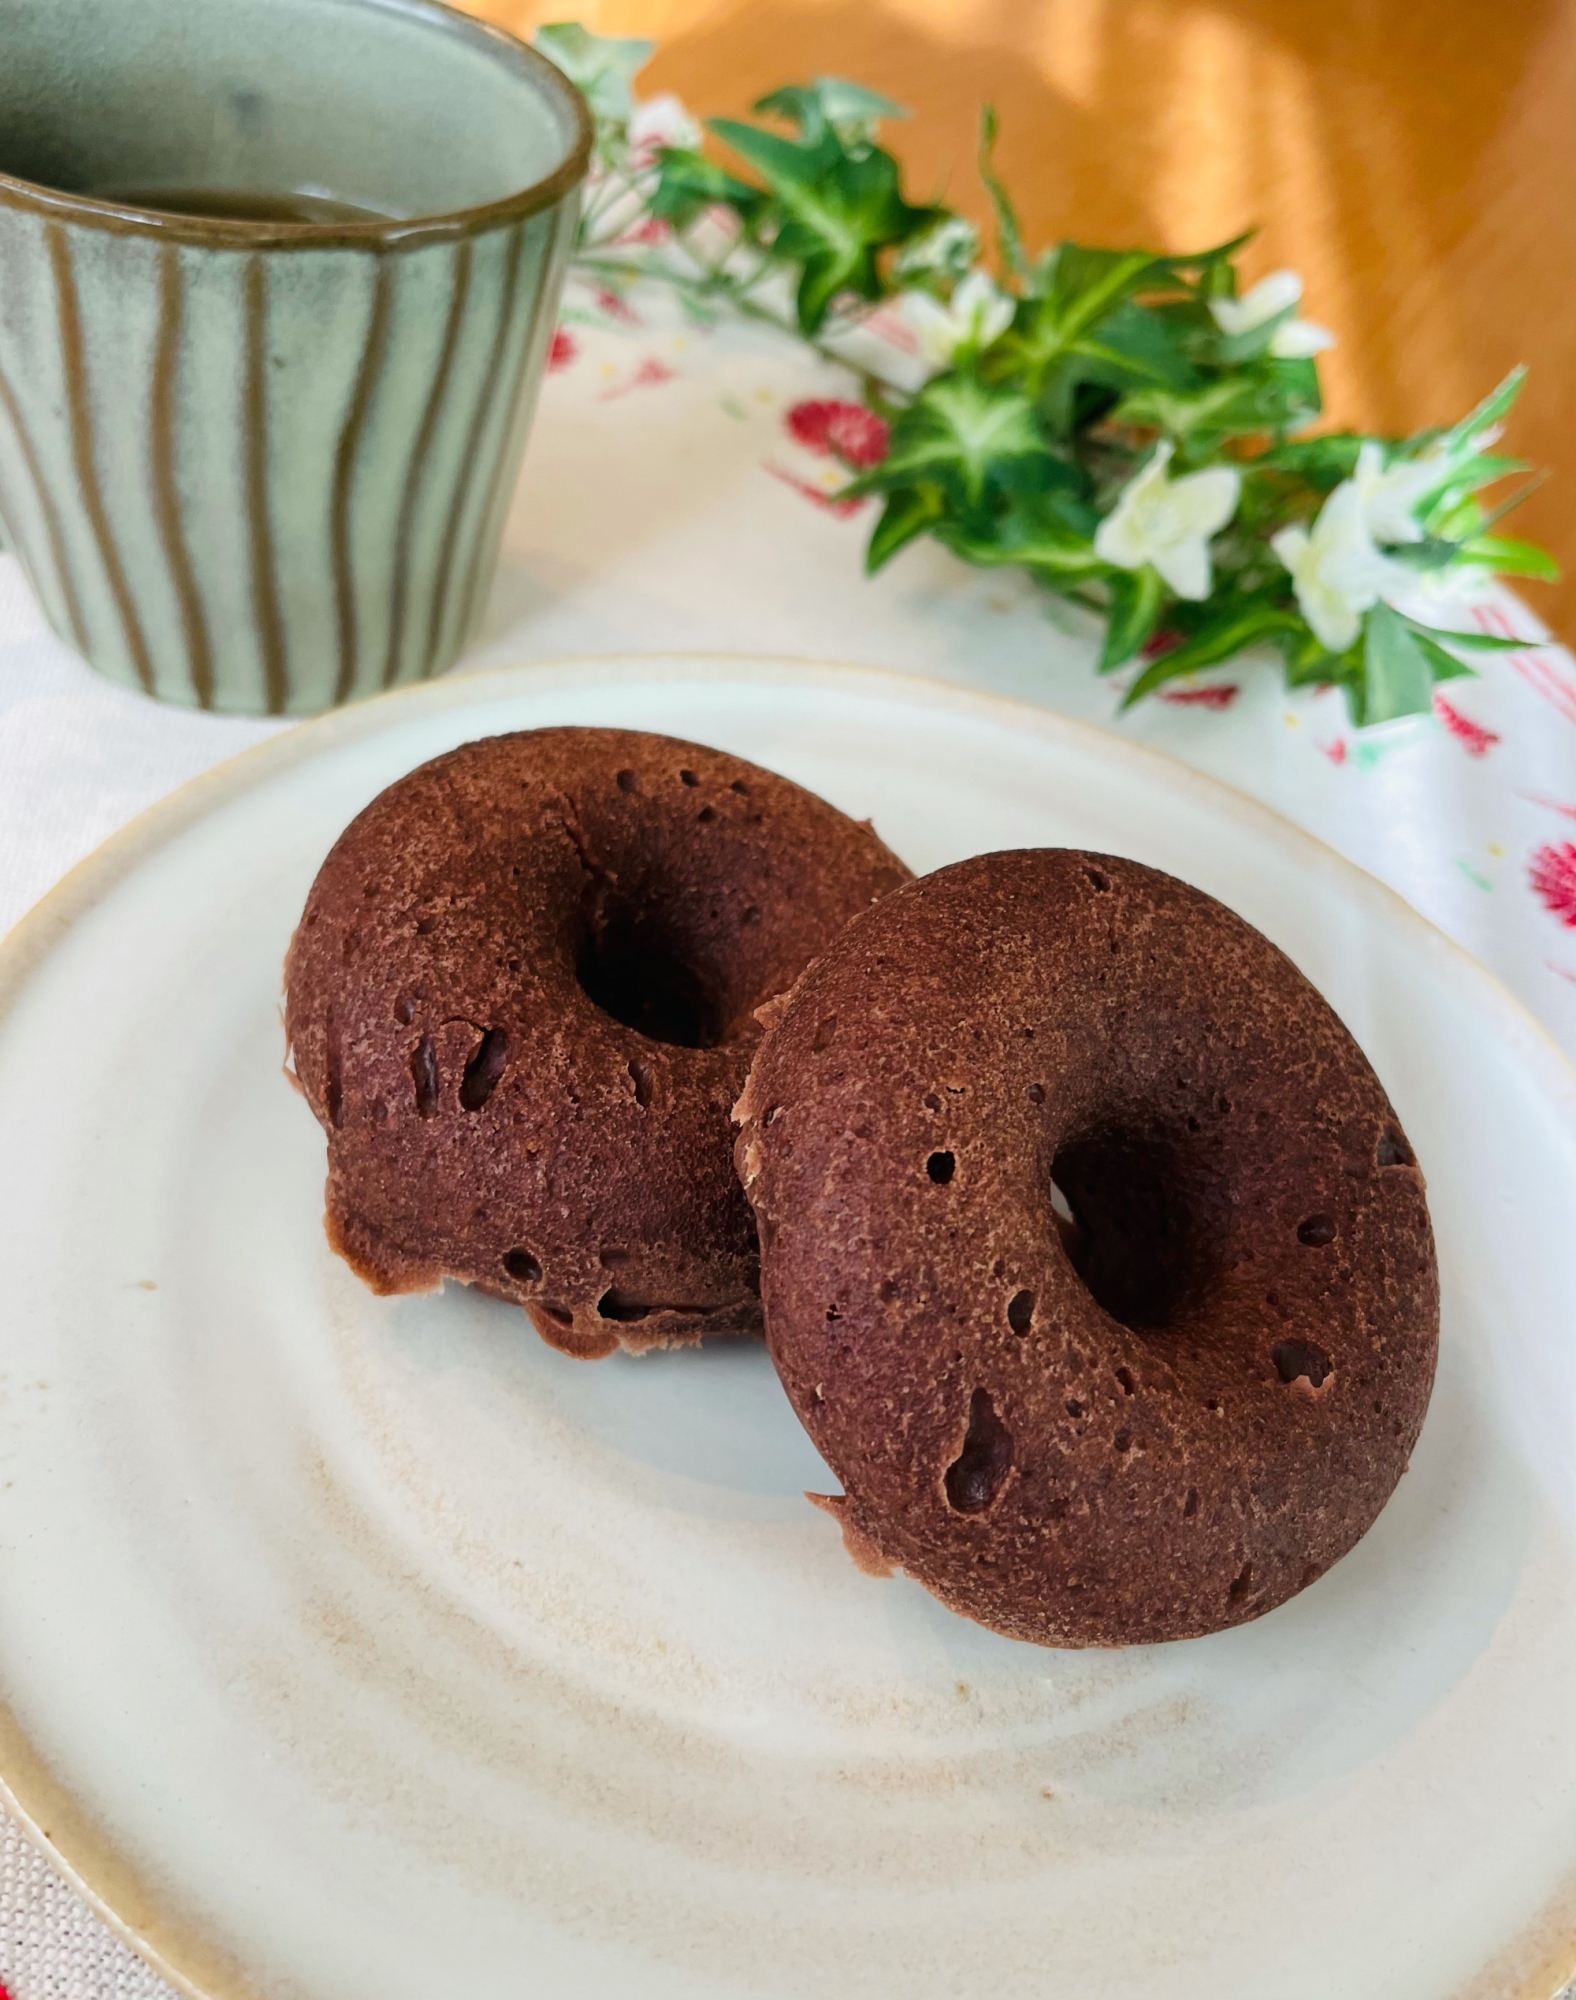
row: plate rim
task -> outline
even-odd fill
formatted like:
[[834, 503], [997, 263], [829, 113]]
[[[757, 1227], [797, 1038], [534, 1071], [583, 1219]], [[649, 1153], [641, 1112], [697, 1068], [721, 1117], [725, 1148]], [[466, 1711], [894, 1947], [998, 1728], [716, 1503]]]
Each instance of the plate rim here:
[[[1470, 987], [1502, 1033], [1537, 1071], [1576, 1137], [1576, 1064], [1527, 1006], [1484, 964], [1387, 884], [1276, 809], [1161, 750], [1030, 701], [906, 671], [787, 654], [675, 649], [658, 652], [595, 652], [495, 663], [394, 689], [299, 722], [227, 756], [155, 800], [80, 859], [0, 937], [0, 1033], [31, 978], [73, 926], [148, 857], [212, 811], [321, 754], [370, 736], [396, 721], [475, 706], [499, 697], [502, 682], [570, 687], [591, 679], [636, 684], [684, 678], [780, 686], [808, 684], [871, 695], [904, 705], [975, 715], [1054, 742], [1085, 742], [1100, 755], [1154, 775], [1291, 851], [1383, 917], [1410, 930], [1421, 946]], [[34, 1847], [110, 1931], [188, 2000], [262, 2000], [243, 1968], [180, 1917], [160, 1916], [157, 1896], [37, 1751], [8, 1700], [0, 1692], [0, 1798]], [[1530, 1977], [1505, 1967], [1515, 1982], [1493, 2000], [1556, 2000], [1576, 1975], [1576, 1926], [1539, 1951], [1539, 1967]], [[1472, 1977], [1472, 1989], [1550, 1925], [1543, 1913]], [[152, 1927], [168, 1935], [167, 1945], [153, 1942]]]

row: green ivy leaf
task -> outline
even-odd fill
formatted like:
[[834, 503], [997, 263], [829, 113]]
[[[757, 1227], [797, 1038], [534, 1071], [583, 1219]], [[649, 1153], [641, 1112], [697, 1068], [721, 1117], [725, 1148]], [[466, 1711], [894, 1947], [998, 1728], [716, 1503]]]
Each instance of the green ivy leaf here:
[[1303, 636], [1307, 628], [1300, 617], [1280, 602], [1268, 599], [1233, 600], [1228, 597], [1181, 645], [1155, 658], [1128, 688], [1121, 703], [1124, 710], [1172, 679], [1219, 663], [1252, 644], [1283, 632]]
[[[1126, 298], [1101, 305], [1088, 291], [1063, 302], [1055, 294], [1021, 300], [1012, 327], [992, 349], [988, 367], [993, 380], [1019, 380], [1042, 409], [1055, 435], [1067, 436], [1077, 418], [1077, 392], [1085, 383], [1116, 392], [1143, 387], [1185, 392], [1199, 381], [1163, 318]], [[1096, 289], [1102, 293], [1119, 279], [1113, 270], [1096, 278]]]
[[989, 499], [1005, 492], [1079, 483], [1079, 472], [1049, 450], [1029, 399], [1013, 391], [991, 387], [972, 374], [947, 374], [933, 379], [894, 424], [889, 451], [884, 461], [845, 490], [851, 495], [933, 483], [951, 503], [970, 515], [979, 515]]
[[866, 554], [866, 571], [873, 574], [881, 568], [903, 547], [944, 517], [946, 510], [945, 501], [938, 487], [927, 485], [900, 488], [892, 492], [871, 537]]
[[889, 153], [873, 146], [856, 155], [847, 150], [834, 132], [825, 129], [814, 144], [800, 144], [734, 119], [714, 119], [710, 128], [763, 175], [770, 191], [777, 228], [771, 246], [776, 257], [801, 267], [796, 303], [800, 328], [809, 336], [818, 331], [835, 296], [847, 290], [872, 301], [882, 295], [877, 253], [933, 225], [940, 211], [911, 205], [901, 195], [897, 163]]
[[699, 153], [687, 149], [664, 148], [659, 155], [657, 184], [649, 202], [651, 213], [682, 231], [714, 204], [731, 205], [747, 223], [756, 215], [763, 199], [759, 191]]
[[1366, 726], [1408, 715], [1432, 710], [1433, 663], [1409, 622], [1389, 605], [1380, 602], [1365, 616], [1363, 649], [1364, 679], [1360, 693], [1362, 713], [1353, 719]]
[[946, 519], [931, 529], [935, 538], [963, 560], [975, 566], [1021, 568], [1052, 589], [1064, 593], [1109, 576], [1109, 567], [1094, 552], [1091, 540], [1047, 522], [1037, 535], [1023, 537], [1007, 545], [992, 532], [973, 533], [961, 523]]
[[[1143, 388], [1127, 393], [1112, 414], [1114, 422], [1160, 430], [1178, 440], [1185, 452], [1202, 457], [1213, 455], [1223, 438], [1289, 429], [1307, 416], [1300, 385], [1289, 385], [1274, 368], [1261, 368], [1223, 375], [1182, 394], [1167, 388]], [[1260, 457], [1259, 464], [1275, 462], [1276, 452]]]
[[960, 558], [976, 566], [1021, 568], [1054, 590], [1075, 593], [1091, 582], [1108, 579], [1112, 570], [1093, 552], [1092, 535], [1100, 517], [1071, 489], [1053, 489], [1041, 492], [1009, 491], [977, 529], [953, 516], [937, 523], [931, 532]]
[[1103, 674], [1113, 671], [1137, 654], [1154, 633], [1167, 596], [1167, 586], [1151, 565], [1146, 564], [1135, 572], [1115, 571], [1110, 580], [1110, 606], [1098, 671]]
[[1530, 541], [1490, 535], [1482, 535], [1458, 545], [1461, 559], [1482, 565], [1501, 575], [1516, 575], [1556, 583], [1561, 577], [1561, 567], [1548, 550]]
[[[1494, 651], [1524, 651], [1537, 646], [1538, 642], [1534, 640], [1502, 637], [1477, 631], [1463, 631], [1434, 627], [1407, 615], [1404, 621], [1414, 633], [1469, 650]], [[1395, 617], [1404, 615], [1392, 612]]]
[[[1469, 446], [1479, 433], [1505, 419], [1519, 396], [1528, 370], [1519, 365], [1510, 371], [1503, 381], [1464, 418], [1444, 433], [1441, 441], [1448, 452]], [[1423, 433], [1424, 438], [1437, 434]]]
[[1467, 663], [1456, 658], [1442, 647], [1422, 634], [1414, 626], [1412, 634], [1414, 641], [1430, 664], [1434, 680], [1438, 682], [1476, 674], [1476, 670]]
[[1364, 436], [1353, 432], [1330, 432], [1316, 437], [1281, 442], [1263, 454], [1257, 462], [1260, 466], [1295, 473], [1322, 491], [1329, 491], [1354, 474]]

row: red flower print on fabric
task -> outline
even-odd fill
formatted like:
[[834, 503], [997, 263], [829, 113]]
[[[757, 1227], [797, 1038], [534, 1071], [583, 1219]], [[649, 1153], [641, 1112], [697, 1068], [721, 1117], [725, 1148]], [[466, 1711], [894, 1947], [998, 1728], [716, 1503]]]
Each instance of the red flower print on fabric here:
[[1211, 684], [1195, 687], [1162, 690], [1161, 699], [1174, 705], [1196, 707], [1220, 712], [1230, 707], [1240, 692], [1239, 684]]
[[568, 330], [561, 326], [554, 331], [547, 364], [549, 372], [555, 372], [571, 364], [577, 357], [579, 351], [577, 342]]
[[1547, 910], [1568, 928], [1576, 929], [1576, 842], [1545, 843], [1533, 856], [1528, 871], [1530, 885]]
[[622, 324], [630, 326], [637, 326], [642, 324], [639, 314], [620, 294], [606, 287], [598, 287], [593, 294], [596, 305], [608, 317]]
[[648, 215], [621, 233], [615, 240], [621, 245], [659, 245], [667, 242], [673, 234], [670, 224], [660, 218]]
[[1499, 734], [1476, 722], [1462, 713], [1441, 693], [1436, 691], [1434, 695], [1434, 708], [1444, 726], [1463, 745], [1468, 755], [1481, 758], [1494, 745], [1502, 740]]
[[602, 393], [601, 400], [615, 399], [638, 388], [661, 385], [677, 379], [676, 372], [658, 357], [647, 355], [625, 381], [615, 384]]
[[844, 498], [819, 488], [789, 471], [768, 461], [763, 466], [767, 472], [825, 511], [839, 517], [845, 517], [859, 510], [865, 503], [861, 497]]
[[865, 470], [881, 462], [888, 453], [890, 438], [889, 427], [879, 415], [860, 404], [838, 399], [807, 399], [794, 404], [784, 415], [784, 424], [794, 441], [818, 454], [836, 457], [854, 470]]

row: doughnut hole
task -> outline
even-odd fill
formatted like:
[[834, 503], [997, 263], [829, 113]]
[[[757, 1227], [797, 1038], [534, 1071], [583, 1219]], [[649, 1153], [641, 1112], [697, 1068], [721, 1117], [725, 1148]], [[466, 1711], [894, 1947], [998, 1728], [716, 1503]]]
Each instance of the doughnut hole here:
[[682, 912], [667, 908], [659, 898], [640, 906], [607, 895], [586, 927], [577, 956], [576, 976], [583, 991], [604, 1013], [658, 1043], [696, 1049], [715, 1048], [727, 1038], [721, 997], [693, 961], [696, 956], [684, 931]]
[[[1215, 1276], [1217, 1232], [1209, 1221], [1208, 1176], [1202, 1174], [1198, 1149], [1187, 1133], [1105, 1127], [1063, 1141], [1051, 1166], [1053, 1220], [1069, 1261], [1098, 1305], [1115, 1320], [1137, 1333], [1165, 1330], [1200, 1302]], [[1059, 1212], [1064, 1204], [1076, 1225], [1069, 1231]]]

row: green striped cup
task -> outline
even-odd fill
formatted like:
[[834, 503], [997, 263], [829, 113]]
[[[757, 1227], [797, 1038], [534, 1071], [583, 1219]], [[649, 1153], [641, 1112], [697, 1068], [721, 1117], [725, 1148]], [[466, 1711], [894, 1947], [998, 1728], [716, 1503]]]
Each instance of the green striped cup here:
[[585, 103], [558, 70], [514, 38], [425, 0], [0, 0], [0, 521], [56, 631], [108, 677], [169, 701], [237, 713], [303, 715], [443, 671], [467, 643], [485, 600], [550, 337], [591, 141]]

